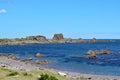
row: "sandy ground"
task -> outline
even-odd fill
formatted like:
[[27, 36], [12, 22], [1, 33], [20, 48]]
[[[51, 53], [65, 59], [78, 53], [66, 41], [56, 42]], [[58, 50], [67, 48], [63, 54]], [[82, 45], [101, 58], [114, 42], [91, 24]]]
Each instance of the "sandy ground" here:
[[0, 57], [0, 66], [2, 67], [6, 67], [13, 70], [21, 71], [25, 71], [38, 70], [47, 70], [56, 74], [58, 74], [58, 72], [61, 72], [67, 74], [66, 78], [67, 77], [72, 78], [87, 78], [89, 80], [120, 80], [120, 76], [109, 76], [99, 75], [87, 74], [72, 72], [64, 71], [48, 68], [46, 68], [42, 66], [40, 67], [39, 65], [39, 67], [33, 64], [29, 63], [22, 62], [18, 60], [15, 60], [9, 59], [6, 57]]

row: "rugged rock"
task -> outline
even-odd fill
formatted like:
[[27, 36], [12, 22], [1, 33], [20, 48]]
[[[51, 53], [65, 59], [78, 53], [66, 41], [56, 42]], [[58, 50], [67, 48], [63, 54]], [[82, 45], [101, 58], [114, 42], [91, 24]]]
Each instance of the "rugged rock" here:
[[54, 34], [54, 38], [53, 36], [52, 40], [60, 40], [64, 39], [64, 38], [63, 34], [59, 33], [61, 34]]
[[111, 50], [109, 49], [105, 49], [107, 50], [89, 50], [87, 54], [90, 54], [88, 55], [93, 54], [111, 54]]
[[97, 58], [97, 54], [111, 54], [111, 53], [110, 49], [105, 49], [107, 50], [90, 50], [87, 52], [87, 56], [85, 56], [85, 58], [92, 59], [93, 59]]
[[46, 37], [44, 36], [39, 35], [37, 36], [29, 36], [25, 38], [28, 40], [32, 40], [43, 41], [41, 42], [47, 41]]
[[45, 36], [38, 35], [37, 37], [36, 35], [36, 40], [41, 41], [46, 41], [47, 40]]

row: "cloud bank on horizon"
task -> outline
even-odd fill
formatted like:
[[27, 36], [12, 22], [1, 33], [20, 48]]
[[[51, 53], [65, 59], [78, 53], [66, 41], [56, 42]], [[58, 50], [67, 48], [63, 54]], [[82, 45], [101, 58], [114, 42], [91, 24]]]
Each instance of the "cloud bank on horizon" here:
[[4, 14], [8, 12], [7, 11], [6, 9], [0, 9], [0, 14]]

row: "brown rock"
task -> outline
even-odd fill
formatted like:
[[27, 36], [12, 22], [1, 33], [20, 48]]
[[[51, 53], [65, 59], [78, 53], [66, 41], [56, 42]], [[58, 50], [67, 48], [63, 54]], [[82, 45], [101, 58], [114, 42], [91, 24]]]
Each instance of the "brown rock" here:
[[59, 33], [61, 34], [54, 34], [54, 38], [53, 36], [52, 40], [60, 40], [64, 39], [63, 34]]
[[37, 60], [34, 62], [37, 64], [41, 64], [41, 61]]

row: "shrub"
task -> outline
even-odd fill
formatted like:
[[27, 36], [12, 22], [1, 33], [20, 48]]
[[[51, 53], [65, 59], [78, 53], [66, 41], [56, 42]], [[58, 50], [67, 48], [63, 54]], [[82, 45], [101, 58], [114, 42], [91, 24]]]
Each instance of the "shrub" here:
[[18, 75], [18, 72], [11, 72], [11, 73], [6, 76], [14, 76]]
[[31, 76], [33, 75], [26, 72], [24, 72], [23, 75], [26, 76]]
[[48, 74], [41, 74], [40, 78], [37, 79], [40, 80], [59, 80], [57, 78], [53, 76], [49, 76]]

